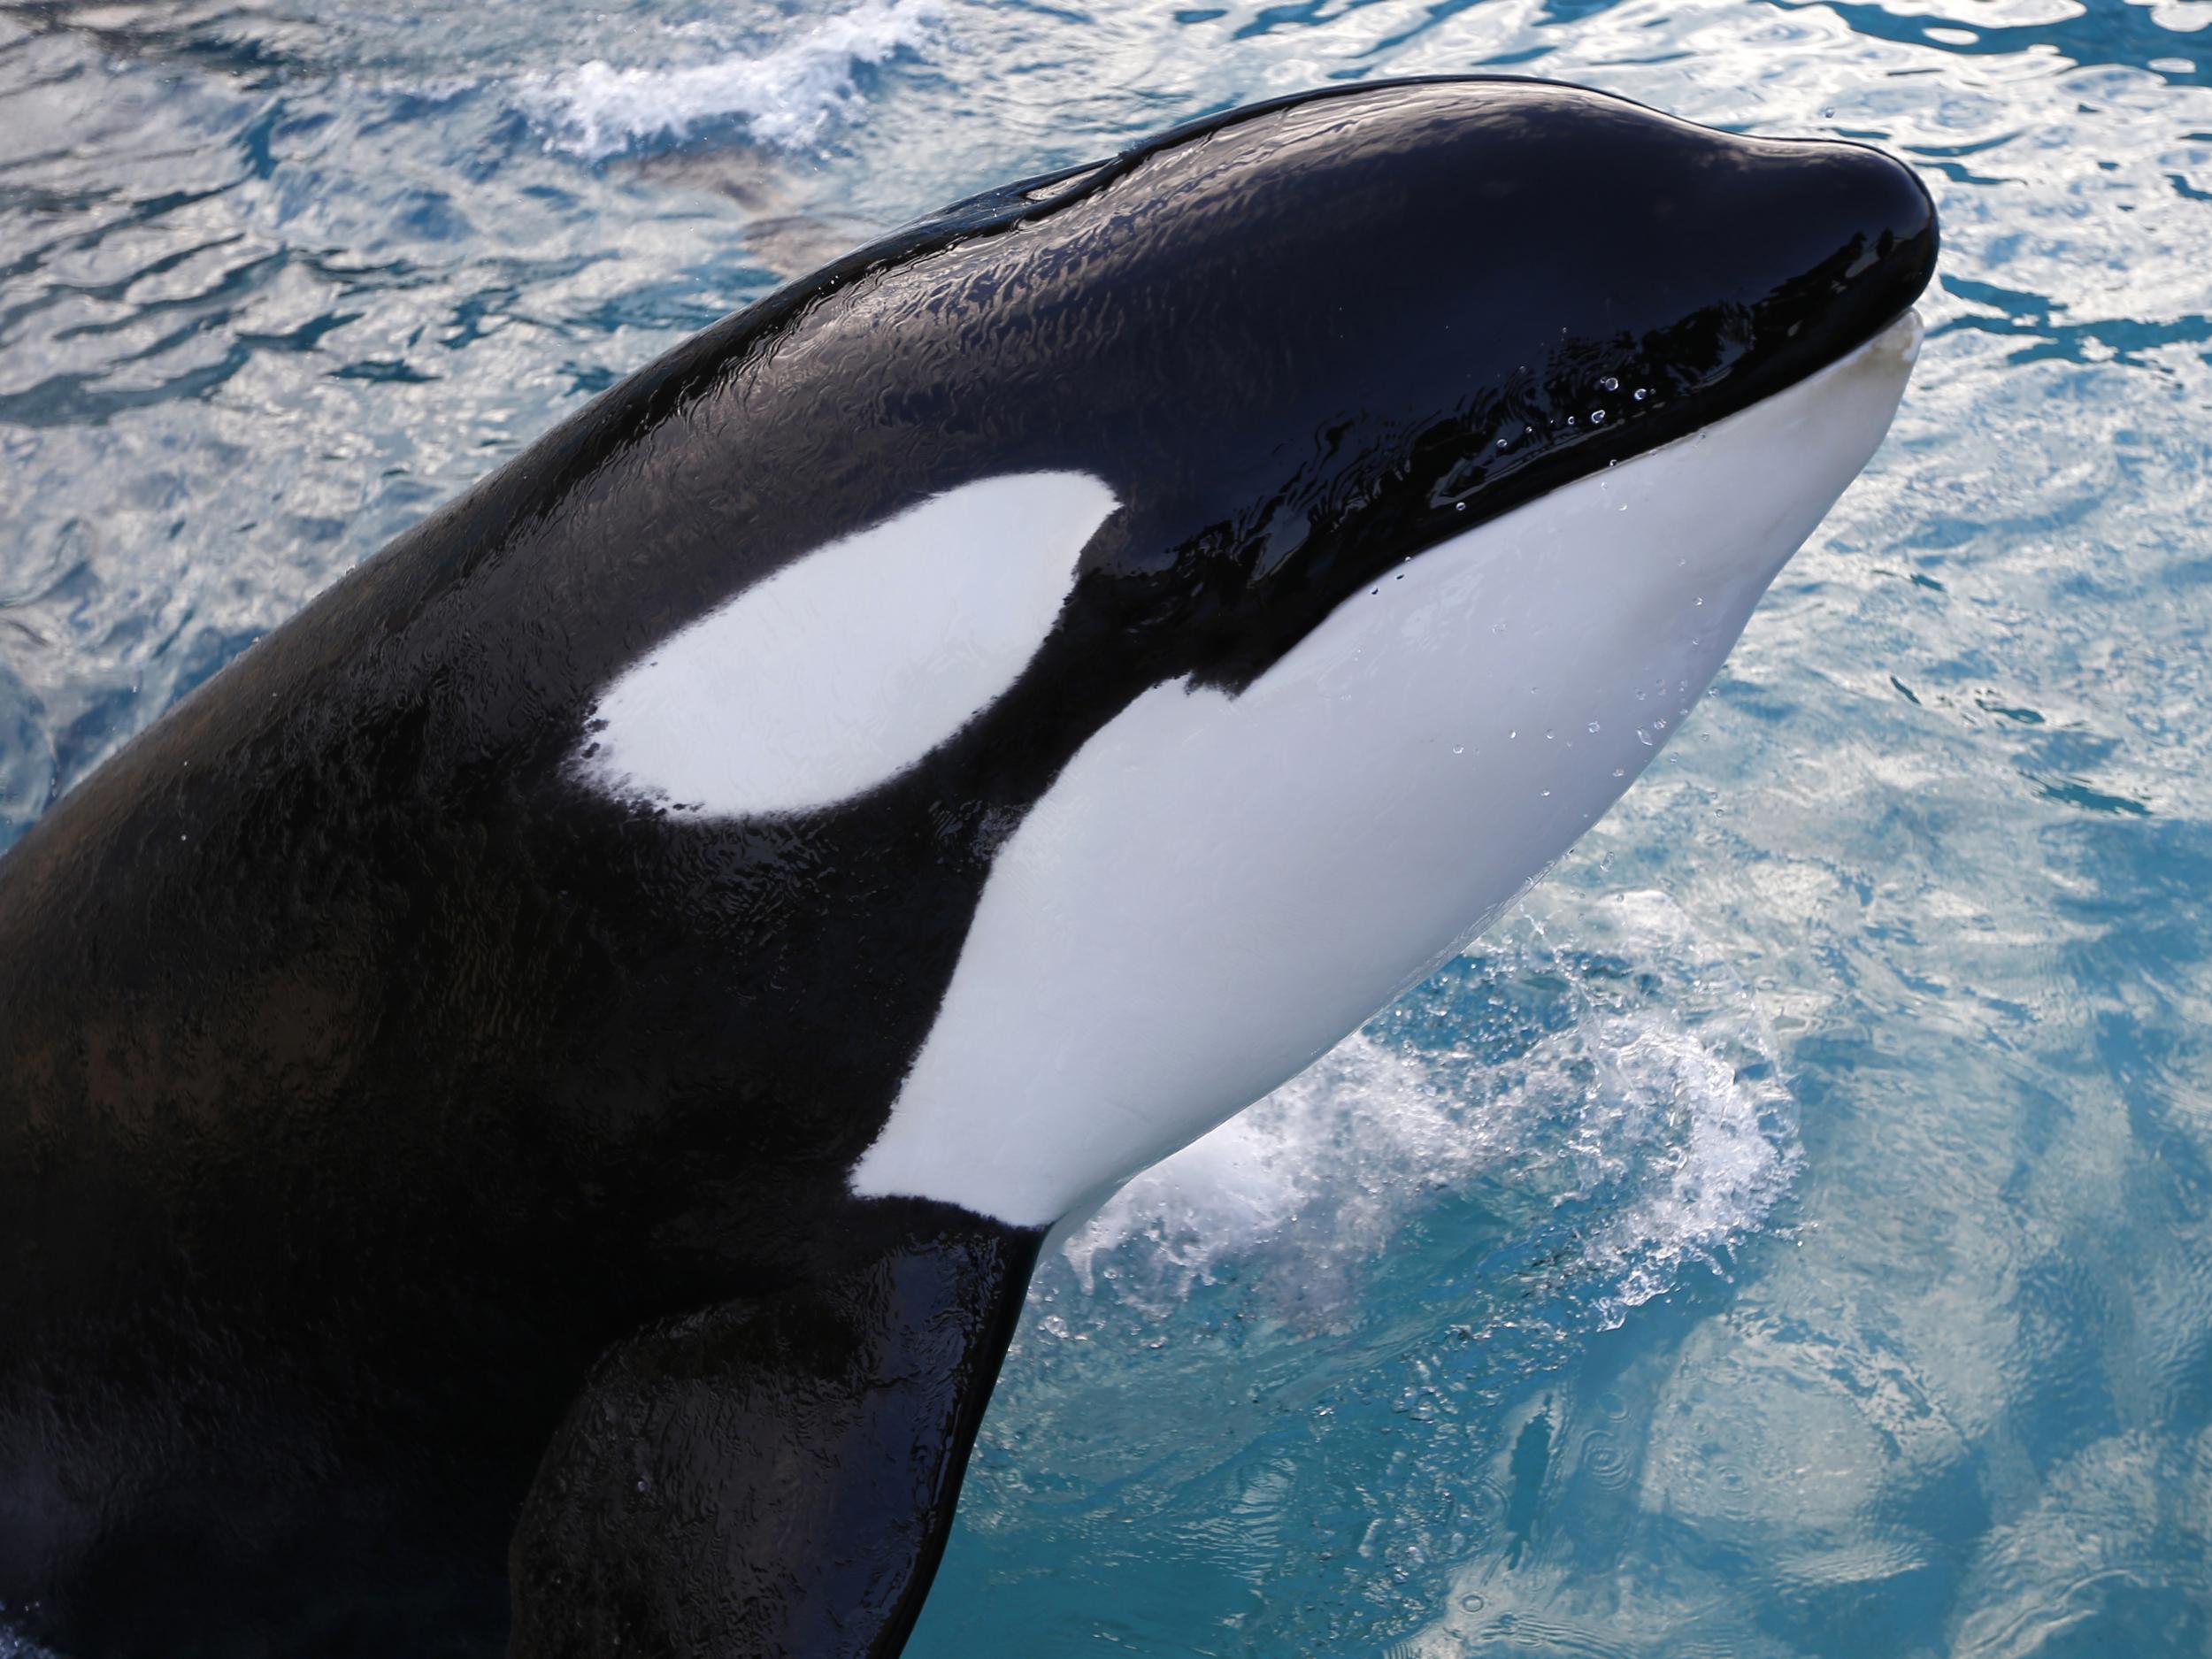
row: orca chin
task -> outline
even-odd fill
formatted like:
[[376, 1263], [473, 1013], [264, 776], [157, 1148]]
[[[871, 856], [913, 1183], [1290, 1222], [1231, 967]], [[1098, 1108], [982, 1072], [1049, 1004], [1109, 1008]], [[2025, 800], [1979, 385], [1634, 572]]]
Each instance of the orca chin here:
[[662, 1653], [890, 1659], [919, 1612], [1032, 1265], [1049, 1227], [1283, 1081], [1460, 948], [1606, 810], [1692, 710], [1776, 573], [1878, 446], [1911, 371], [1938, 227], [1915, 176], [1870, 149], [1717, 134], [1596, 92], [1516, 79], [1447, 78], [1338, 88], [1209, 117], [1097, 164], [992, 190], [835, 262], [649, 365], [342, 580], [169, 712], [49, 811], [0, 864], [0, 1609], [37, 1641], [89, 1656]]
[[[1840, 359], [1711, 425], [1570, 482], [1424, 551], [1349, 598], [1252, 684], [1233, 695], [1180, 679], [1148, 690], [1085, 744], [997, 855], [942, 1008], [879, 1138], [853, 1171], [856, 1194], [925, 1195], [1032, 1228], [1061, 1222], [1286, 1081], [1465, 946], [1625, 790], [1709, 683], [1771, 580], [1878, 448], [1901, 398], [1923, 334], [1910, 311]], [[1189, 803], [1211, 797], [1203, 840], [1191, 837]], [[1233, 1028], [1222, 1025], [1223, 986], [1248, 1005]], [[1054, 1079], [1055, 1113], [1035, 1110], [1036, 1078]]]

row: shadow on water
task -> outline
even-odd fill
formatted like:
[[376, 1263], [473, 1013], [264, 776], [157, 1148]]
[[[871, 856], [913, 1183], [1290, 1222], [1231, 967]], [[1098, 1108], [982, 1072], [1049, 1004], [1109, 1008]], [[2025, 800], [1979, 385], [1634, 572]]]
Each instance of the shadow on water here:
[[239, 77], [250, 88], [263, 88], [311, 66], [312, 48], [323, 31], [309, 18], [292, 18], [236, 0], [155, 0], [150, 4], [108, 4], [106, 0], [0, 0], [0, 17], [13, 17], [37, 33], [74, 32], [113, 56], [166, 58], [211, 73]]
[[2081, 363], [2112, 361], [2129, 367], [2162, 368], [2143, 354], [2174, 345], [2201, 347], [2212, 342], [2212, 317], [2195, 312], [2160, 320], [2107, 318], [2072, 322], [2059, 319], [2070, 309], [2066, 301], [1944, 273], [1938, 278], [1944, 290], [1978, 309], [1960, 312], [1930, 331], [1931, 339], [1955, 332], [1976, 333], [2033, 342], [2008, 354], [2006, 362], [2016, 365], [2048, 359]]
[[2212, 85], [2212, 66], [2197, 64], [2193, 35], [2165, 26], [2151, 6], [2101, 0], [2066, 7], [2063, 15], [2030, 24], [1998, 24], [1969, 15], [1901, 12], [1857, 0], [1766, 0], [1781, 11], [1824, 10], [1838, 17], [1857, 35], [1970, 58], [2031, 59], [2046, 51], [2079, 67], [2123, 67], [2145, 71], [2175, 85]]

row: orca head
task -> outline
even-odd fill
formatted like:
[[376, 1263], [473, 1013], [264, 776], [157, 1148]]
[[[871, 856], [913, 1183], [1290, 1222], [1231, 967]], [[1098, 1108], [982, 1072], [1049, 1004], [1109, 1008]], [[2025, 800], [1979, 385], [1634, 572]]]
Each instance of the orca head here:
[[[818, 952], [949, 964], [941, 1000], [877, 1043], [888, 1114], [850, 1169], [855, 1193], [946, 1200], [1020, 1225], [1046, 1225], [1281, 1083], [1452, 953], [1531, 883], [1640, 772], [1713, 676], [1766, 584], [1878, 445], [1909, 373], [1937, 234], [1929, 197], [1904, 166], [1858, 145], [1748, 139], [1700, 127], [1601, 94], [1528, 81], [1459, 79], [1374, 85], [1284, 100], [1182, 127], [1105, 163], [993, 192], [858, 255], [731, 324], [717, 390], [668, 428], [669, 462], [626, 461], [662, 502], [730, 490], [728, 436], [741, 436], [740, 514], [679, 514], [669, 535], [699, 586], [654, 574], [654, 603], [706, 588], [726, 595], [600, 680], [572, 776], [618, 800], [655, 803], [670, 836], [780, 818], [803, 827], [814, 911], [864, 918], [890, 879], [936, 884], [877, 927], [838, 920]], [[682, 356], [638, 397], [695, 378]]]
[[[1937, 232], [1928, 196], [1902, 165], [1860, 146], [1738, 138], [1574, 88], [1455, 80], [1310, 97], [1180, 132], [1069, 181], [1033, 183], [1032, 250], [999, 275], [1008, 293], [1080, 269], [1031, 320], [1085, 347], [1076, 419], [1035, 448], [1088, 540], [1050, 635], [968, 731], [979, 753], [1049, 755], [1046, 774], [995, 856], [941, 1008], [853, 1190], [944, 1199], [1020, 1225], [1049, 1225], [1282, 1082], [1463, 946], [1555, 860], [1640, 772], [1710, 680], [1768, 582], [1877, 448], [1901, 394], [1919, 337], [1909, 308], [1932, 273]], [[1065, 752], [1036, 734], [1083, 710]]]

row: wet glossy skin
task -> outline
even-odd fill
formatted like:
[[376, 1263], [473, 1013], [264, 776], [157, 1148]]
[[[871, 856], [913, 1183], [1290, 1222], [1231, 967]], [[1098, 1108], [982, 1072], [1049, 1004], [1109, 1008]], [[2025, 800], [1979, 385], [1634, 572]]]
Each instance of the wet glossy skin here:
[[[1868, 150], [1732, 139], [1595, 95], [1517, 81], [1437, 81], [1319, 95], [1187, 128], [1081, 175], [1009, 187], [861, 252], [704, 334], [615, 390], [330, 590], [58, 804], [0, 870], [0, 1601], [76, 1654], [495, 1650], [509, 1629], [507, 1546], [518, 1513], [519, 1652], [600, 1651], [613, 1632], [717, 1652], [893, 1653], [919, 1606], [1037, 1237], [919, 1200], [855, 1200], [846, 1187], [934, 1018], [996, 847], [1091, 734], [1164, 680], [1244, 687], [1367, 580], [1472, 522], [1749, 405], [1866, 341], [1918, 294], [1935, 255], [1933, 216], [1909, 173]], [[1125, 504], [1088, 545], [1070, 604], [1017, 687], [916, 770], [856, 799], [787, 818], [699, 820], [591, 794], [567, 767], [599, 688], [674, 627], [810, 549], [979, 476], [1055, 468], [1098, 476]], [[795, 1531], [698, 1517], [764, 1514], [795, 1457], [844, 1501]], [[866, 1569], [834, 1630], [796, 1593], [829, 1554]], [[888, 1376], [930, 1379], [887, 1429], [864, 1408]], [[718, 1496], [616, 1505], [615, 1490]], [[880, 1478], [902, 1445], [915, 1479]]]

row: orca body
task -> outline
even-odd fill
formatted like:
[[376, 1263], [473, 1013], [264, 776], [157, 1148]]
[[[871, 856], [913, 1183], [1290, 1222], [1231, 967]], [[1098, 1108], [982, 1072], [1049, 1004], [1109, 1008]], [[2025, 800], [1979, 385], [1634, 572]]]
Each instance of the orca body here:
[[1220, 115], [1088, 168], [1006, 187], [874, 244], [721, 324], [625, 382], [324, 594], [75, 787], [0, 863], [0, 1606], [21, 1630], [74, 1657], [365, 1654], [892, 1655], [913, 1624], [1040, 1241], [1053, 1222], [1278, 1085], [1467, 941], [1626, 787], [1710, 678], [1771, 576], [1874, 449], [1903, 388], [1937, 237], [1929, 199], [1903, 167], [1860, 147], [1731, 137], [1580, 89], [1500, 79], [1343, 88]]

